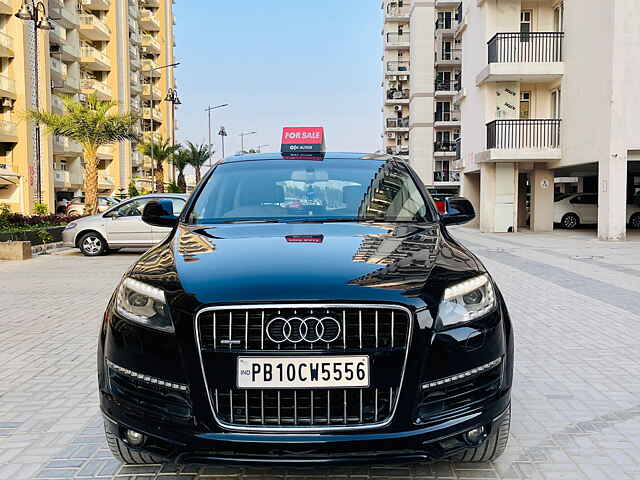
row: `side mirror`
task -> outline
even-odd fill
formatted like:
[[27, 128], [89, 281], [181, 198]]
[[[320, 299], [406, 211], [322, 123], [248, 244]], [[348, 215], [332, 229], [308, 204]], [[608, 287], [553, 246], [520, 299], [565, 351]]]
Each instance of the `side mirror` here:
[[173, 203], [167, 199], [160, 199], [158, 200], [151, 200], [144, 207], [142, 215], [142, 220], [149, 225], [160, 227], [167, 227], [172, 228], [178, 225], [179, 218], [173, 214]]
[[462, 197], [451, 197], [446, 199], [446, 213], [441, 215], [441, 223], [444, 225], [458, 225], [467, 223], [475, 218], [475, 211], [473, 206], [470, 201]]

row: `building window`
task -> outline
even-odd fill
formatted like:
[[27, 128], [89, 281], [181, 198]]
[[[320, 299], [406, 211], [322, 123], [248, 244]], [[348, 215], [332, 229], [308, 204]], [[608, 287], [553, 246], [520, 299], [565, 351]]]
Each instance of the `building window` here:
[[452, 29], [452, 24], [453, 12], [446, 11], [444, 12], [438, 12], [437, 29]]
[[557, 119], [561, 118], [561, 89], [556, 89], [551, 92], [551, 115], [553, 119]]
[[530, 119], [531, 107], [530, 109], [531, 103], [531, 92], [523, 91], [520, 96], [520, 119]]
[[533, 12], [530, 10], [522, 10], [521, 13], [520, 30], [521, 34], [520, 39], [523, 42], [528, 42], [530, 37], [529, 33], [532, 31], [532, 20]]

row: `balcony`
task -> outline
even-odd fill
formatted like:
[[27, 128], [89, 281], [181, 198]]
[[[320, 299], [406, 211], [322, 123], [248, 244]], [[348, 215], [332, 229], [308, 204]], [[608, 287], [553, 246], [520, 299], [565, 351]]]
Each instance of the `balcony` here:
[[134, 151], [132, 153], [131, 159], [133, 168], [134, 167], [142, 167], [142, 166], [144, 162], [144, 157], [140, 152]]
[[115, 186], [115, 182], [114, 177], [104, 173], [98, 173], [98, 185], [100, 189], [107, 190], [111, 190]]
[[70, 172], [66, 170], [54, 169], [54, 179], [55, 187], [71, 187], [71, 177]]
[[398, 145], [394, 146], [387, 146], [386, 149], [386, 153], [390, 155], [409, 155], [409, 146], [404, 145], [396, 146]]
[[111, 71], [111, 61], [107, 55], [93, 47], [89, 46], [83, 46], [81, 49], [81, 56], [80, 61], [86, 69], [96, 71]]
[[457, 8], [462, 3], [461, 0], [435, 0], [435, 4], [436, 8]]
[[451, 157], [455, 157], [456, 153], [456, 142], [440, 142], [436, 141], [434, 144], [434, 155], [438, 156]]
[[128, 23], [130, 32], [138, 33], [139, 28], [137, 19], [134, 18], [130, 16], [128, 18]]
[[142, 90], [142, 96], [143, 98], [148, 99], [152, 98], [155, 100], [161, 100], [161, 96], [162, 96], [160, 89], [158, 87], [149, 85], [150, 84], [144, 84]]
[[409, 74], [410, 70], [410, 62], [406, 61], [388, 61], [386, 64], [386, 75], [405, 75]]
[[79, 76], [71, 75], [67, 73], [66, 77], [65, 77], [60, 85], [56, 85], [56, 90], [65, 93], [69, 94], [73, 94], [77, 93], [80, 89], [80, 80]]
[[409, 33], [397, 34], [399, 33], [385, 33], [385, 49], [400, 49], [409, 48], [410, 44], [410, 37]]
[[151, 7], [159, 7], [160, 5], [160, 0], [141, 0], [141, 2], [144, 6]]
[[94, 11], [95, 10], [104, 11], [108, 11], [110, 7], [111, 0], [81, 0], [81, 5], [86, 9]]
[[393, 89], [389, 89], [391, 90], [387, 90], [386, 94], [385, 105], [409, 104], [410, 98], [410, 90], [408, 89], [399, 90]]
[[536, 82], [547, 82], [561, 79], [564, 73], [563, 52], [564, 32], [539, 32], [519, 33], [497, 33], [488, 43], [488, 64], [477, 77], [478, 84], [485, 82], [519, 81]]
[[161, 77], [160, 69], [158, 69], [158, 65], [156, 61], [150, 59], [146, 59], [142, 61], [142, 73], [146, 76], [150, 75], [157, 78]]
[[61, 61], [58, 58], [52, 57], [50, 59], [50, 71], [53, 82], [57, 84], [62, 82], [66, 78], [68, 69], [66, 64]]
[[487, 139], [487, 151], [485, 161], [542, 161], [559, 160], [561, 156], [561, 119], [536, 119], [526, 120], [515, 119], [511, 120], [495, 120], [486, 125]]
[[387, 5], [385, 11], [385, 21], [392, 22], [408, 22], [410, 18], [410, 5], [399, 6], [396, 2], [392, 2]]
[[60, 58], [67, 62], [74, 62], [78, 60], [80, 56], [80, 53], [78, 45], [76, 42], [66, 42], [61, 45]]
[[12, 0], [0, 0], [0, 14], [5, 15], [11, 15], [15, 14], [16, 10], [12, 3]]
[[129, 8], [129, 13], [130, 17], [137, 20], [138, 19], [140, 15], [140, 11], [137, 5], [131, 5], [130, 3]]
[[113, 159], [114, 151], [114, 145], [103, 145], [98, 148], [97, 153], [99, 158], [102, 159], [109, 160]]
[[435, 86], [435, 96], [452, 96], [456, 94], [459, 89], [459, 81], [453, 82], [436, 82], [434, 88]]
[[440, 184], [445, 183], [454, 183], [456, 184], [460, 182], [460, 172], [456, 171], [434, 171], [434, 183]]
[[80, 87], [83, 93], [88, 94], [95, 93], [99, 100], [112, 100], [112, 90], [109, 86], [102, 82], [95, 79], [82, 79]]
[[51, 96], [51, 106], [52, 112], [59, 114], [64, 114], [65, 110], [64, 104], [61, 98], [54, 94], [52, 95]]
[[158, 19], [156, 15], [151, 11], [143, 8], [140, 12], [140, 16], [139, 21], [141, 28], [146, 31], [160, 31], [160, 24]]
[[436, 20], [435, 25], [436, 35], [442, 37], [453, 36], [458, 26], [458, 22], [453, 18], [444, 18]]
[[0, 57], [7, 58], [14, 58], [13, 42], [13, 38], [3, 32], [0, 32]]
[[50, 21], [52, 27], [53, 27], [49, 34], [50, 36], [50, 44], [61, 45], [65, 43], [67, 38], [66, 29], [62, 27], [54, 21]]
[[17, 126], [15, 122], [3, 120], [0, 120], [0, 142], [5, 143], [18, 143]]
[[0, 96], [9, 98], [16, 99], [16, 90], [15, 81], [4, 75], [0, 75]]
[[162, 122], [162, 115], [160, 111], [156, 108], [152, 108], [146, 107], [143, 110], [143, 118], [148, 120], [152, 119], [157, 122]]
[[405, 117], [403, 118], [387, 118], [385, 121], [386, 131], [395, 131], [400, 132], [409, 131], [409, 117]]
[[132, 94], [136, 95], [141, 93], [142, 89], [142, 85], [141, 83], [138, 75], [132, 75], [130, 79], [130, 89]]
[[78, 27], [79, 21], [77, 13], [73, 10], [62, 7], [64, 6], [60, 6], [56, 8], [50, 9], [50, 16], [54, 18], [56, 22], [66, 29], [74, 29]]
[[159, 42], [153, 36], [149, 34], [142, 35], [142, 46], [146, 48], [147, 52], [145, 53], [150, 53], [161, 54], [161, 47]]
[[61, 157], [76, 157], [82, 153], [83, 151], [82, 147], [76, 142], [66, 137], [54, 135], [53, 138], [53, 147], [54, 155]]
[[130, 43], [133, 45], [139, 45], [141, 40], [140, 35], [136, 32], [130, 32], [129, 37], [130, 39]]
[[440, 110], [435, 112], [434, 120], [435, 122], [434, 126], [447, 128], [448, 127], [456, 127], [460, 125], [461, 115], [459, 110], [445, 111]]
[[83, 14], [85, 13], [79, 15], [80, 25], [80, 34], [84, 37], [93, 41], [109, 41], [111, 34], [110, 28], [100, 19], [96, 16], [92, 14]]
[[454, 48], [450, 50], [444, 50], [436, 52], [436, 56], [435, 61], [436, 66], [460, 66], [462, 62], [462, 48]]

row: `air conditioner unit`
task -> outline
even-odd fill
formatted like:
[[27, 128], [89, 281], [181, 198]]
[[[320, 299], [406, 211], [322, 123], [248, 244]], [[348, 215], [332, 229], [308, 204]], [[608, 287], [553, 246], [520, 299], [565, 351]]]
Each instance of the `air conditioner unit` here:
[[400, 105], [395, 105], [394, 108], [395, 111], [398, 112], [402, 111], [402, 106]]
[[395, 139], [396, 137], [396, 133], [394, 132], [388, 132], [387, 135], [388, 138], [391, 139]]
[[401, 81], [408, 81], [409, 79], [410, 78], [406, 75], [397, 76], [399, 77], [397, 78]]

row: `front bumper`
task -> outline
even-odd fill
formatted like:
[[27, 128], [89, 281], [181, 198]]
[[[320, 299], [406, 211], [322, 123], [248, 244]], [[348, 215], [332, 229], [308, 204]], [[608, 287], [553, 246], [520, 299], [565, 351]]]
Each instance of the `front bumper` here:
[[[384, 427], [359, 430], [285, 433], [273, 432], [232, 432], [220, 425], [213, 416], [206, 391], [193, 331], [179, 326], [188, 324], [176, 318], [176, 336], [145, 329], [118, 318], [110, 307], [105, 314], [98, 351], [98, 365], [101, 406], [108, 428], [124, 440], [127, 428], [142, 433], [148, 438], [140, 450], [177, 462], [217, 462], [342, 463], [445, 458], [468, 446], [462, 441], [462, 434], [482, 425], [489, 429], [509, 408], [513, 366], [513, 338], [509, 316], [501, 299], [499, 311], [473, 324], [439, 333], [421, 328], [416, 324], [404, 381], [400, 393], [398, 408], [391, 422]], [[501, 357], [499, 386], [491, 395], [460, 406], [448, 414], [420, 417], [420, 404], [424, 383], [458, 374], [488, 363]], [[107, 361], [170, 383], [171, 390], [160, 391], [162, 396], [144, 386], [112, 383]], [[175, 386], [187, 385], [189, 390], [185, 393]]]
[[62, 234], [62, 238], [63, 246], [65, 247], [69, 247], [73, 248], [76, 247], [75, 242], [75, 238], [78, 227], [77, 227], [73, 229], [67, 229], [63, 230]]

